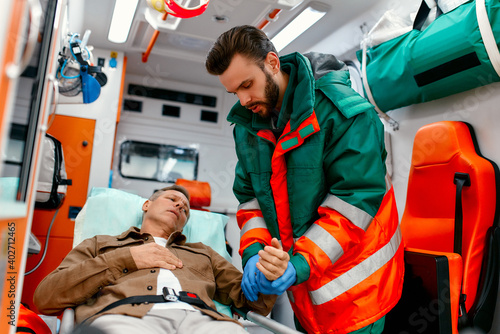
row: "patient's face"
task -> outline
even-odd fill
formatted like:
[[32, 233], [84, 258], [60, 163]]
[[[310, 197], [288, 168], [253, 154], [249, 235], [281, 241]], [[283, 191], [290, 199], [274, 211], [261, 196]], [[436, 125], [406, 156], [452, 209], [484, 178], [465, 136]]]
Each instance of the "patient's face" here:
[[[157, 228], [165, 232], [167, 237], [171, 233], [177, 230], [181, 231], [186, 222], [189, 211], [189, 202], [185, 195], [178, 191], [174, 190], [168, 190], [161, 193], [159, 197], [152, 201], [149, 200], [144, 203], [143, 210], [145, 211], [143, 224], [147, 222], [147, 224], [153, 223]], [[153, 235], [157, 237], [162, 235]]]

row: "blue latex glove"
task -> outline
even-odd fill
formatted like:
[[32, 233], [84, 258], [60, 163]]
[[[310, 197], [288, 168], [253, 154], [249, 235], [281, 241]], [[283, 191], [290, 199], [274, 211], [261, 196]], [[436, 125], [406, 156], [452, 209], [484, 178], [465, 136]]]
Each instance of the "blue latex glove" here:
[[272, 285], [272, 281], [269, 281], [261, 271], [260, 273], [260, 269], [257, 274], [257, 282], [258, 290], [262, 293], [268, 295], [272, 294], [276, 294], [276, 290]]
[[251, 301], [256, 301], [258, 298], [257, 274], [261, 272], [257, 269], [256, 264], [259, 260], [259, 255], [253, 255], [247, 262], [244, 269], [242, 281], [241, 286], [244, 293], [247, 299]]
[[288, 262], [287, 268], [282, 276], [275, 280], [271, 282], [259, 271], [258, 274], [258, 283], [259, 291], [265, 294], [273, 294], [280, 295], [285, 292], [288, 288], [294, 284], [296, 280], [296, 271], [292, 263]]

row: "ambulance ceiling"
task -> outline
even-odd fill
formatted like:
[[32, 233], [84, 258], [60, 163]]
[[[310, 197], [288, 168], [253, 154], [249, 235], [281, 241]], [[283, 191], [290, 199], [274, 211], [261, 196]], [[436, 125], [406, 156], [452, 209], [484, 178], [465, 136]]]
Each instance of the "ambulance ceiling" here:
[[[323, 37], [328, 35], [381, 0], [324, 0], [320, 1], [302, 0], [211, 0], [205, 12], [199, 16], [187, 19], [180, 19], [175, 30], [163, 29], [159, 34], [147, 62], [143, 62], [142, 57], [148, 46], [155, 30], [150, 23], [151, 17], [162, 16], [159, 12], [149, 9], [146, 0], [140, 0], [127, 41], [122, 44], [110, 43], [107, 38], [115, 1], [109, 0], [68, 0], [69, 6], [68, 14], [70, 31], [82, 34], [88, 29], [92, 31], [88, 43], [97, 48], [126, 52], [127, 60], [127, 73], [136, 74], [190, 83], [216, 86], [220, 85], [217, 78], [207, 74], [204, 67], [205, 57], [212, 44], [221, 33], [234, 26], [248, 24], [256, 26], [275, 8], [282, 9], [277, 20], [268, 24], [264, 30], [271, 38], [312, 2], [329, 8], [325, 16], [315, 25], [282, 50], [280, 54], [296, 51], [306, 51], [321, 41]], [[192, 4], [196, 5], [200, 0], [192, 0]], [[292, 9], [287, 4], [296, 4]], [[146, 20], [149, 14], [150, 21]]]

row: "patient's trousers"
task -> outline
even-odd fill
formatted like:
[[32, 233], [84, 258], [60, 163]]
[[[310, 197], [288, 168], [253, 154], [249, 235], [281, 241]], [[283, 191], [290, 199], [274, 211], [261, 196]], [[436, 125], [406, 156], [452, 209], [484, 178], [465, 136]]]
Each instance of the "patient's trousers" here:
[[170, 309], [166, 310], [150, 310], [143, 318], [121, 315], [103, 315], [92, 322], [91, 327], [101, 331], [103, 334], [128, 333], [152, 334], [165, 333], [191, 334], [195, 333], [214, 334], [220, 334], [224, 333], [231, 334], [248, 334], [243, 327], [233, 322], [227, 321], [218, 321], [209, 316], [197, 311], [178, 309]]

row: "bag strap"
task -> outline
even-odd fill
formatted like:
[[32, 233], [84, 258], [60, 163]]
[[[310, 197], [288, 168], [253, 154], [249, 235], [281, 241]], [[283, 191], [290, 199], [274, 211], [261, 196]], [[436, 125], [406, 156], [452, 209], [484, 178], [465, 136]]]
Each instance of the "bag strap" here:
[[486, 51], [493, 67], [498, 76], [500, 76], [500, 54], [491, 26], [485, 4], [485, 0], [476, 0], [476, 12], [479, 29]]
[[462, 255], [462, 245], [463, 217], [462, 194], [462, 190], [464, 186], [470, 186], [471, 184], [470, 178], [469, 174], [456, 172], [454, 178], [454, 184], [456, 184], [455, 213], [454, 253]]
[[388, 122], [392, 127], [395, 132], [399, 129], [399, 123], [381, 110], [377, 105], [375, 101], [368, 83], [367, 72], [366, 68], [367, 64], [367, 38], [365, 37], [362, 42], [362, 62], [361, 66], [362, 70], [362, 83], [368, 99], [370, 103], [374, 106], [375, 110], [379, 116]]

